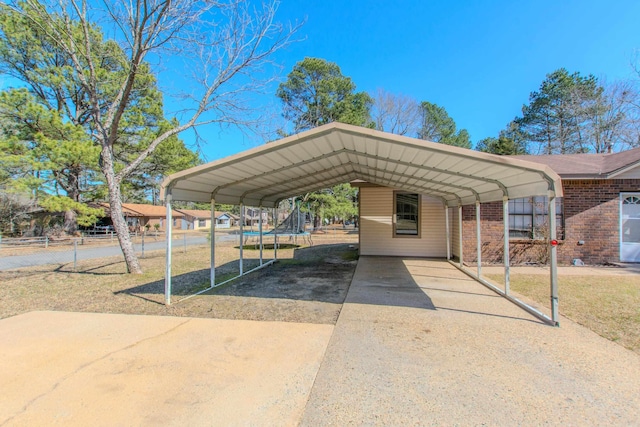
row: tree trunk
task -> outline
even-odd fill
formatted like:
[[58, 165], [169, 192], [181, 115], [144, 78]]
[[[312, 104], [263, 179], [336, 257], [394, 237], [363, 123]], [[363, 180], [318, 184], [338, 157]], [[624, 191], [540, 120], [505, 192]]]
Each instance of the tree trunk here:
[[64, 218], [64, 231], [69, 235], [73, 235], [78, 231], [77, 224], [77, 213], [73, 209], [65, 211]]
[[[82, 168], [74, 168], [65, 177], [66, 182], [63, 187], [67, 193], [67, 196], [75, 202], [80, 202], [80, 198], [81, 192], [79, 183], [80, 183], [79, 177], [82, 171]], [[69, 235], [74, 235], [78, 231], [77, 212], [71, 209], [65, 212], [64, 219], [64, 231]]]
[[113, 165], [113, 161], [108, 148], [103, 148], [102, 153], [102, 169], [106, 179], [108, 187], [111, 219], [117, 235], [120, 246], [124, 256], [128, 273], [142, 274], [143, 272], [133, 246], [130, 236], [129, 230], [123, 214], [121, 197], [120, 184], [115, 175]]

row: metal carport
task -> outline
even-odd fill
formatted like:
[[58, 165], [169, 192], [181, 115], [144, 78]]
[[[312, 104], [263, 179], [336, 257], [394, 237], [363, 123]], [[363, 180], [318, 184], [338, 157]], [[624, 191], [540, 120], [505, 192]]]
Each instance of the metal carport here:
[[[560, 177], [547, 166], [514, 159], [339, 123], [332, 123], [222, 159], [173, 174], [162, 182], [161, 195], [167, 205], [167, 224], [171, 224], [171, 201], [211, 202], [213, 214], [215, 203], [243, 205], [265, 208], [276, 208], [279, 202], [286, 198], [356, 180], [363, 180], [370, 183], [428, 195], [441, 199], [445, 207], [447, 223], [447, 258], [451, 261], [450, 234], [448, 207], [458, 207], [459, 238], [462, 242], [462, 205], [475, 204], [477, 220], [478, 270], [472, 276], [502, 295], [546, 321], [557, 325], [557, 249], [551, 245], [550, 269], [551, 319], [509, 295], [509, 248], [508, 199], [543, 195], [548, 197], [550, 241], [556, 240], [555, 198], [563, 196]], [[503, 201], [504, 217], [504, 245], [505, 289], [501, 290], [481, 278], [480, 203]], [[165, 298], [168, 305], [171, 297], [171, 226], [167, 230], [167, 268], [165, 282]], [[215, 239], [211, 238], [211, 287], [215, 286]], [[462, 243], [460, 244], [459, 268], [470, 273], [463, 265]]]

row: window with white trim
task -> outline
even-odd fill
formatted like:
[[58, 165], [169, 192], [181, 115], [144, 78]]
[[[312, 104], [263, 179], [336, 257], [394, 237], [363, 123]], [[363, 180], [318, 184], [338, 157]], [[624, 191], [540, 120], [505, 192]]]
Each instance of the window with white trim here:
[[[543, 239], [547, 237], [549, 232], [548, 211], [548, 198], [545, 196], [535, 196], [537, 197], [522, 198], [509, 200], [509, 237], [516, 239]], [[564, 223], [563, 198], [556, 198], [556, 220], [557, 238], [564, 239]]]
[[420, 237], [420, 195], [415, 193], [394, 192], [394, 237]]

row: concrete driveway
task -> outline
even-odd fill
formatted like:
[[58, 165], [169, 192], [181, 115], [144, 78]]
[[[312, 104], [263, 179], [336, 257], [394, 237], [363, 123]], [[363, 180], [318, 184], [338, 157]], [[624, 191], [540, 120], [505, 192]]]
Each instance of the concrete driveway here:
[[298, 423], [333, 327], [327, 325], [178, 318], [168, 317], [52, 312], [32, 312], [0, 321], [0, 384], [3, 392], [0, 401], [0, 426], [19, 426], [71, 425], [84, 426], [167, 425], [184, 426], [257, 425], [285, 426]]
[[0, 383], [4, 392], [0, 405], [0, 425], [314, 425], [637, 425], [640, 418], [640, 357], [563, 318], [559, 329], [547, 326], [442, 261], [373, 257], [361, 257], [348, 295], [335, 327], [328, 325], [93, 314], [37, 312], [0, 320]]

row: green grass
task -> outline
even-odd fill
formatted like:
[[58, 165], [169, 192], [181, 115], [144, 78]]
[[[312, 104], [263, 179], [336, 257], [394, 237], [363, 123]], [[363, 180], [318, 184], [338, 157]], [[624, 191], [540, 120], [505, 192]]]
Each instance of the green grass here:
[[353, 249], [345, 252], [341, 254], [341, 258], [346, 261], [356, 261], [359, 259], [359, 255], [357, 250]]

